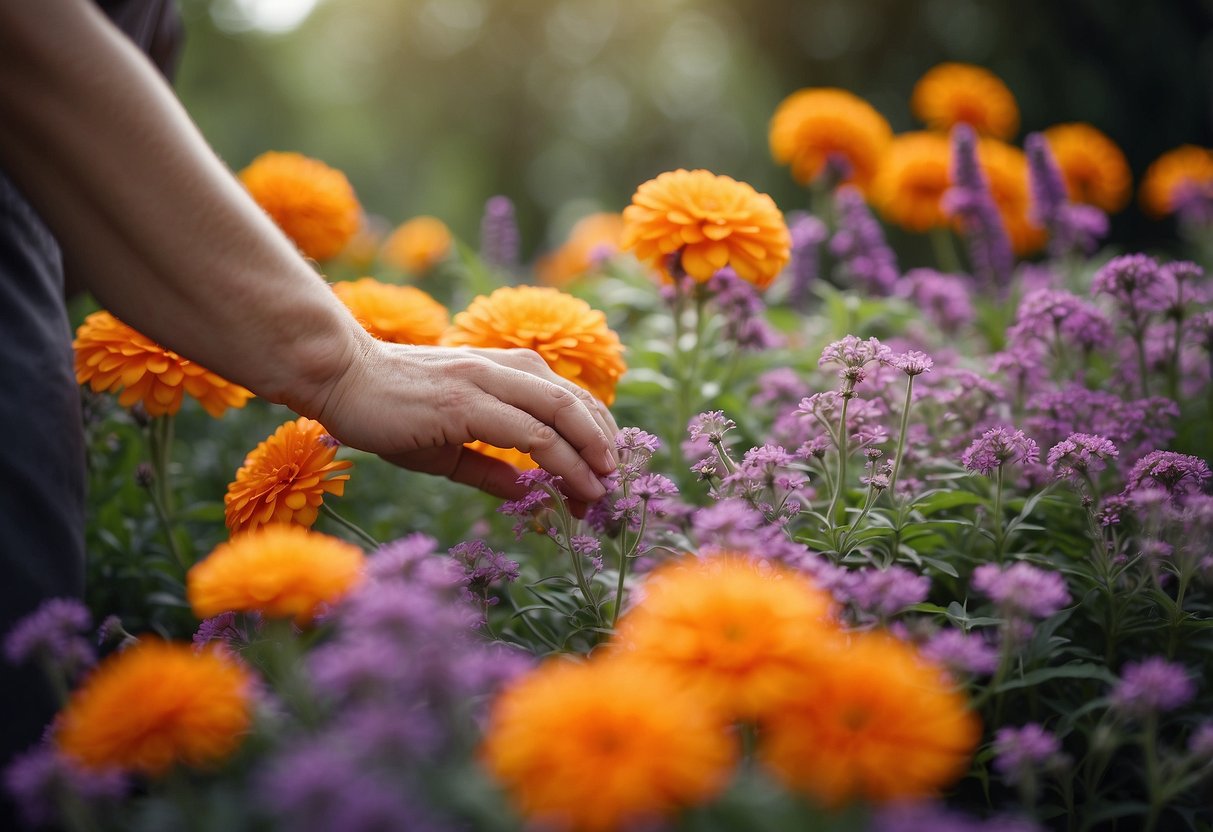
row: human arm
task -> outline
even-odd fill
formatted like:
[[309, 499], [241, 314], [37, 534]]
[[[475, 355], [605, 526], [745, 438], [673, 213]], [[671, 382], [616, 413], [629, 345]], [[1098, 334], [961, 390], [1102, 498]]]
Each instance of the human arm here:
[[606, 409], [574, 385], [554, 375], [538, 357], [515, 351], [463, 350], [384, 344], [367, 334], [215, 156], [156, 71], [88, 0], [0, 0], [0, 163], [56, 233], [66, 257], [101, 303], [138, 330], [260, 395], [321, 421], [339, 440], [411, 468], [447, 475], [509, 497], [515, 494], [509, 467], [461, 449], [472, 437], [530, 452], [542, 466], [564, 477], [572, 496], [593, 500], [603, 492], [596, 477], [613, 469], [610, 439], [615, 427]]

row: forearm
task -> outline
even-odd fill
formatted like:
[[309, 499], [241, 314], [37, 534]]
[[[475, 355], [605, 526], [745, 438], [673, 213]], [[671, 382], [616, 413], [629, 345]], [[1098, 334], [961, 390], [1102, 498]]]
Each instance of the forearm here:
[[305, 411], [319, 411], [324, 388], [366, 343], [367, 335], [214, 155], [164, 83], [144, 58], [84, 0], [0, 1], [0, 161], [57, 234], [66, 256], [105, 306], [139, 330], [260, 395]]

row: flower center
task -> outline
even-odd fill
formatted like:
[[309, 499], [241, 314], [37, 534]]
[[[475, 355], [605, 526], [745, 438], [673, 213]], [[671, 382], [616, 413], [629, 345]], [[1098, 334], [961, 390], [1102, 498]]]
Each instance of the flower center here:
[[295, 463], [288, 463], [278, 467], [275, 471], [275, 477], [281, 482], [290, 482], [299, 474], [299, 466]]

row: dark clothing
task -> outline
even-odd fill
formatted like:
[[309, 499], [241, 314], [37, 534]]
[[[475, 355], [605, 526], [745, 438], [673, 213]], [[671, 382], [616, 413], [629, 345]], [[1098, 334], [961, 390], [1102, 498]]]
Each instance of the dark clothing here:
[[[72, 335], [65, 307], [62, 257], [52, 234], [12, 182], [0, 170], [0, 434], [3, 444], [0, 453], [0, 638], [44, 600], [54, 597], [82, 597], [84, 586], [84, 453], [79, 390], [73, 372]], [[13, 668], [0, 656], [0, 770], [17, 754], [37, 742], [58, 706], [38, 667]], [[175, 63], [182, 27], [170, 0], [104, 0], [99, 5], [169, 75]], [[0, 829], [19, 828], [6, 795], [0, 789]]]

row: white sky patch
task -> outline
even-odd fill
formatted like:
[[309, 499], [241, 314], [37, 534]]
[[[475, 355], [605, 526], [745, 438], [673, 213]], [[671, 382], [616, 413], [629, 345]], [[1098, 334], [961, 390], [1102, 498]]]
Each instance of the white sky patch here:
[[218, 27], [228, 31], [243, 31], [254, 30], [276, 34], [289, 32], [301, 25], [316, 7], [321, 0], [223, 0], [212, 6], [212, 14]]

